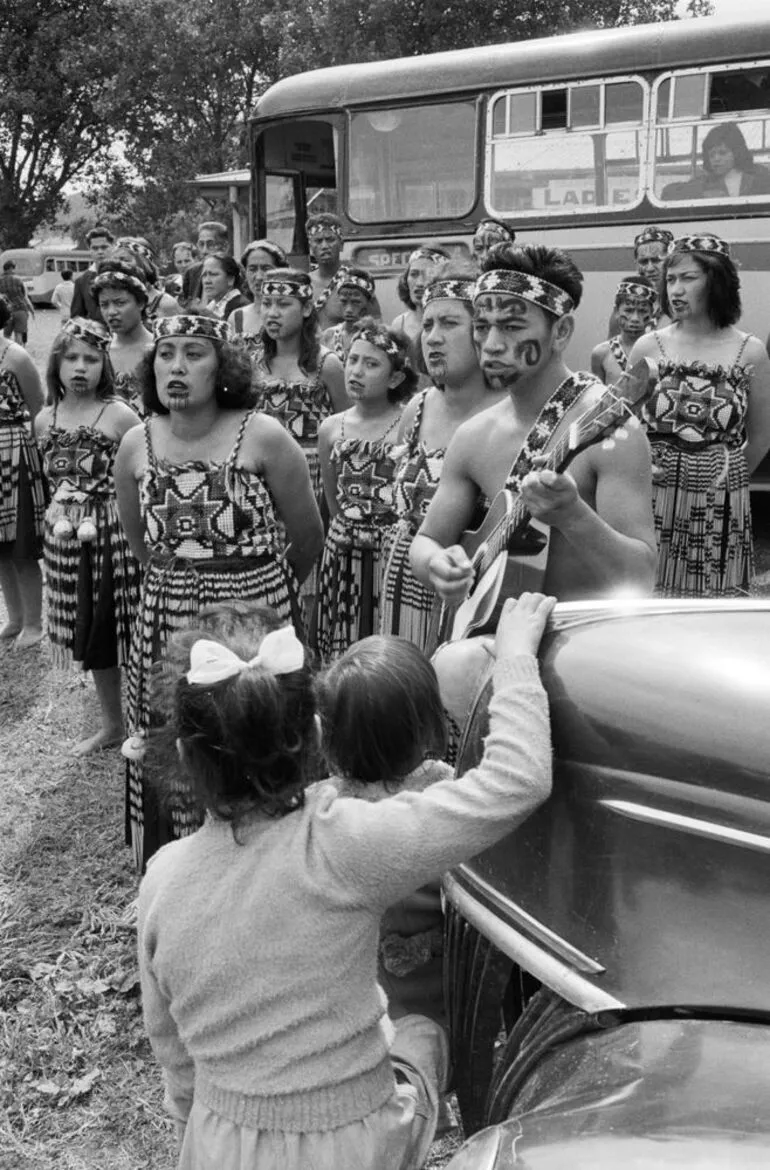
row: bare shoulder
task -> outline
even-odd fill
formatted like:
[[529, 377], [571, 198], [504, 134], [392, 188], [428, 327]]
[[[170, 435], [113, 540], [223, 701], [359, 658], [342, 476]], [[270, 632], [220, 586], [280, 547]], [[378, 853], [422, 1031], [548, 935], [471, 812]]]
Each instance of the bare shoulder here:
[[37, 414], [34, 421], [34, 432], [37, 437], [40, 437], [48, 432], [53, 422], [53, 406], [44, 406]]
[[744, 346], [741, 361], [742, 364], [763, 367], [770, 365], [770, 360], [765, 345], [759, 338], [754, 335], [749, 335]]
[[10, 340], [4, 359], [4, 365], [20, 376], [39, 378], [36, 365], [24, 347]]
[[[655, 333], [646, 333], [635, 343], [630, 355], [629, 360], [631, 365], [643, 358], [655, 358], [660, 356], [660, 351]], [[661, 335], [665, 334], [668, 330], [662, 330]]]
[[126, 402], [118, 398], [116, 398], [107, 404], [105, 411], [105, 419], [115, 425], [124, 433], [141, 423], [139, 416]]
[[319, 441], [323, 441], [328, 444], [332, 443], [338, 438], [341, 431], [341, 426], [342, 414], [337, 413], [329, 416], [324, 420], [319, 429]]
[[609, 340], [604, 340], [594, 347], [592, 351], [592, 358], [599, 359], [603, 359], [610, 352], [610, 345]]

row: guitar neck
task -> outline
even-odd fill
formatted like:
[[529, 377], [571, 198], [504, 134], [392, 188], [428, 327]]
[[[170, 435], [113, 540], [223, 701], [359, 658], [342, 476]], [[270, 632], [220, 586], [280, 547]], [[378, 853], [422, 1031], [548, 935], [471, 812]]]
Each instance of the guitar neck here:
[[[482, 566], [487, 565], [506, 549], [512, 535], [520, 528], [527, 524], [532, 517], [524, 504], [521, 496], [517, 496], [508, 514], [501, 519], [488, 536]], [[547, 457], [539, 470], [564, 471], [577, 452], [571, 450], [569, 430], [557, 443]]]

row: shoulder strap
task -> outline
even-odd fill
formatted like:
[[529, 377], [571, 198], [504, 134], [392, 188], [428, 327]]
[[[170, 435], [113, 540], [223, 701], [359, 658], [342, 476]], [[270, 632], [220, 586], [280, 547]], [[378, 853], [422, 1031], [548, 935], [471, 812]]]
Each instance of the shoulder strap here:
[[243, 308], [236, 308], [230, 316], [230, 322], [232, 327], [236, 333], [241, 333], [243, 330]]
[[734, 360], [733, 364], [738, 365], [740, 362], [747, 344], [751, 336], [749, 333], [744, 333], [741, 342], [739, 349]]
[[234, 465], [237, 461], [246, 428], [251, 418], [255, 417], [257, 410], [253, 409], [246, 412], [243, 417], [231, 452], [228, 458], [228, 462]]
[[597, 383], [597, 379], [590, 375], [582, 373], [571, 373], [557, 388], [543, 407], [520, 449], [506, 480], [505, 488], [518, 494], [521, 487], [521, 482], [532, 468], [534, 458], [545, 450], [566, 413], [583, 393], [589, 385]]
[[91, 429], [94, 429], [96, 427], [105, 411], [110, 404], [112, 400], [107, 400], [102, 403], [102, 407], [91, 425]]
[[414, 446], [418, 440], [421, 429], [425, 403], [428, 392], [428, 387], [420, 393], [417, 405], [414, 421], [407, 438], [407, 443], [410, 449]]
[[660, 351], [661, 356], [666, 360], [668, 360], [668, 355], [667, 355], [662, 343], [659, 332], [657, 331], [653, 331], [653, 335]]
[[628, 368], [628, 356], [625, 351], [620, 340], [620, 335], [616, 335], [609, 339], [609, 346], [610, 352], [618, 364], [621, 370], [625, 372]]
[[143, 424], [145, 440], [146, 455], [149, 468], [154, 472], [156, 471], [156, 460], [151, 437], [150, 424], [151, 420], [148, 417]]

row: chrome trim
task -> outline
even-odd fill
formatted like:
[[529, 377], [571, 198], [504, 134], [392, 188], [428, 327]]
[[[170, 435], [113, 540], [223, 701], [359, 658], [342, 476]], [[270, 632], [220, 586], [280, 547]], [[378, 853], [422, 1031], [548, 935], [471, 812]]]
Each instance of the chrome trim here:
[[682, 830], [697, 836], [727, 844], [740, 846], [762, 852], [770, 852], [770, 836], [763, 835], [698, 818], [626, 801], [611, 799], [599, 799], [598, 804], [631, 819], [672, 829]]
[[471, 897], [478, 890], [484, 900], [499, 908], [505, 918], [513, 920], [535, 938], [557, 954], [563, 961], [586, 975], [600, 975], [606, 973], [606, 968], [596, 961], [579, 950], [516, 904], [503, 896], [490, 884], [463, 865], [456, 868], [465, 876], [464, 889], [470, 885], [476, 888], [469, 892]]
[[770, 599], [755, 597], [719, 599], [663, 599], [625, 598], [557, 603], [548, 625], [548, 633], [558, 633], [571, 628], [606, 621], [631, 617], [671, 615], [690, 613], [701, 613], [770, 612]]
[[626, 1005], [600, 989], [559, 960], [547, 954], [543, 950], [478, 902], [465, 890], [450, 873], [443, 878], [446, 896], [464, 918], [504, 954], [568, 1001], [588, 1013], [622, 1010]]

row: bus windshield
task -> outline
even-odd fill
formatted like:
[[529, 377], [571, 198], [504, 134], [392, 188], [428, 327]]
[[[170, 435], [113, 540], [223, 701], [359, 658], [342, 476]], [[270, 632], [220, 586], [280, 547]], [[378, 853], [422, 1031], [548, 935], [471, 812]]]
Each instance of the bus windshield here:
[[352, 220], [363, 223], [453, 219], [469, 214], [476, 200], [476, 106], [472, 100], [439, 104], [363, 110], [351, 114], [349, 136], [348, 212]]

